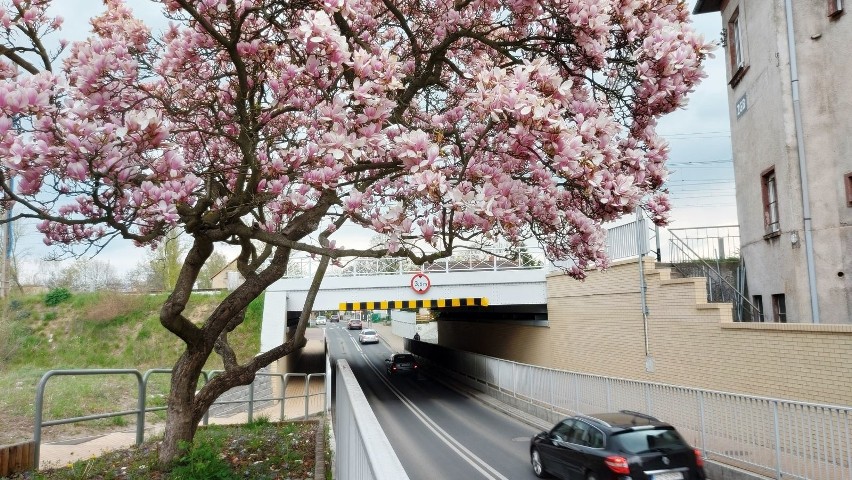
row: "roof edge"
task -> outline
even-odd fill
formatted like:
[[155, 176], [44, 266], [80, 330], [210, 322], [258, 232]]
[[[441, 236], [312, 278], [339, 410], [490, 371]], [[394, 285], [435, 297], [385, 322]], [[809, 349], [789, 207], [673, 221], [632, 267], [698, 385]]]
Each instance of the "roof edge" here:
[[720, 12], [722, 0], [697, 0], [697, 1], [692, 13], [694, 14], [698, 14], [714, 12]]

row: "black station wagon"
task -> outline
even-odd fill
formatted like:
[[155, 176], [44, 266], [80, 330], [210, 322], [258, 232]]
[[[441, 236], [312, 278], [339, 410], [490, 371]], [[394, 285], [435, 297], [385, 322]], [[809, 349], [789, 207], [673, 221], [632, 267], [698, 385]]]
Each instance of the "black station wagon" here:
[[672, 425], [645, 414], [624, 410], [620, 412], [576, 416], [565, 419], [547, 432], [541, 432], [531, 439], [530, 454], [533, 471], [539, 478], [545, 478], [549, 475], [568, 480], [706, 480], [702, 456], [700, 451], [689, 446]]

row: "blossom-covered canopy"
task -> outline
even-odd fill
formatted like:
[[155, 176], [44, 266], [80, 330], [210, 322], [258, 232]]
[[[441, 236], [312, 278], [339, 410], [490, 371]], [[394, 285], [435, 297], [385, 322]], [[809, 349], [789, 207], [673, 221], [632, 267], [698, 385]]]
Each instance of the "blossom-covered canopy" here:
[[189, 234], [226, 242], [258, 241], [310, 250], [306, 235], [351, 223], [387, 236], [387, 254], [402, 254], [426, 243], [443, 252], [459, 241], [504, 240], [517, 244], [535, 238], [553, 259], [572, 259], [577, 277], [588, 264], [606, 265], [601, 224], [643, 207], [657, 223], [665, 223], [669, 205], [663, 189], [667, 145], [654, 131], [658, 117], [686, 104], [685, 97], [702, 77], [701, 62], [712, 47], [691, 29], [686, 2], [671, 0], [168, 0], [154, 2], [171, 21], [165, 31], [153, 32], [120, 0], [105, 0], [106, 12], [91, 20], [91, 37], [52, 50], [44, 36], [61, 34], [62, 20], [49, 15], [51, 0], [6, 0], [0, 8], [0, 157], [6, 201], [16, 201], [18, 215], [42, 219], [39, 228], [49, 243], [98, 243], [117, 235], [144, 244], [156, 243], [168, 229], [179, 226]]

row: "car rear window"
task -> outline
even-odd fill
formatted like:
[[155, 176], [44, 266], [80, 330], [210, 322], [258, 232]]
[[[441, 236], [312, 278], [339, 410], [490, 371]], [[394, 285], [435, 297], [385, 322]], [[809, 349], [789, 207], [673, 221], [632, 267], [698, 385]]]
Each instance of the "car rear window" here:
[[656, 428], [654, 429], [630, 430], [619, 433], [613, 436], [613, 439], [617, 440], [622, 450], [628, 453], [639, 453], [651, 451], [666, 450], [678, 450], [689, 447], [676, 430], [669, 428]]
[[363, 335], [375, 335], [377, 331], [368, 329], [363, 331]]
[[395, 360], [397, 362], [413, 362], [415, 358], [411, 355], [406, 354], [396, 355]]

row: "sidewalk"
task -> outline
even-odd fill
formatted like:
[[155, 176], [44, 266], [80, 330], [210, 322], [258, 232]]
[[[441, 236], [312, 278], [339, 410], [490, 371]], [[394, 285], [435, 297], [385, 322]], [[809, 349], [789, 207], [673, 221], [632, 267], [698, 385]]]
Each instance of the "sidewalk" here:
[[372, 323], [370, 327], [377, 331], [381, 339], [385, 341], [393, 352], [401, 352], [405, 351], [404, 344], [404, 338], [396, 335], [392, 331], [392, 327], [384, 325], [383, 323]]

